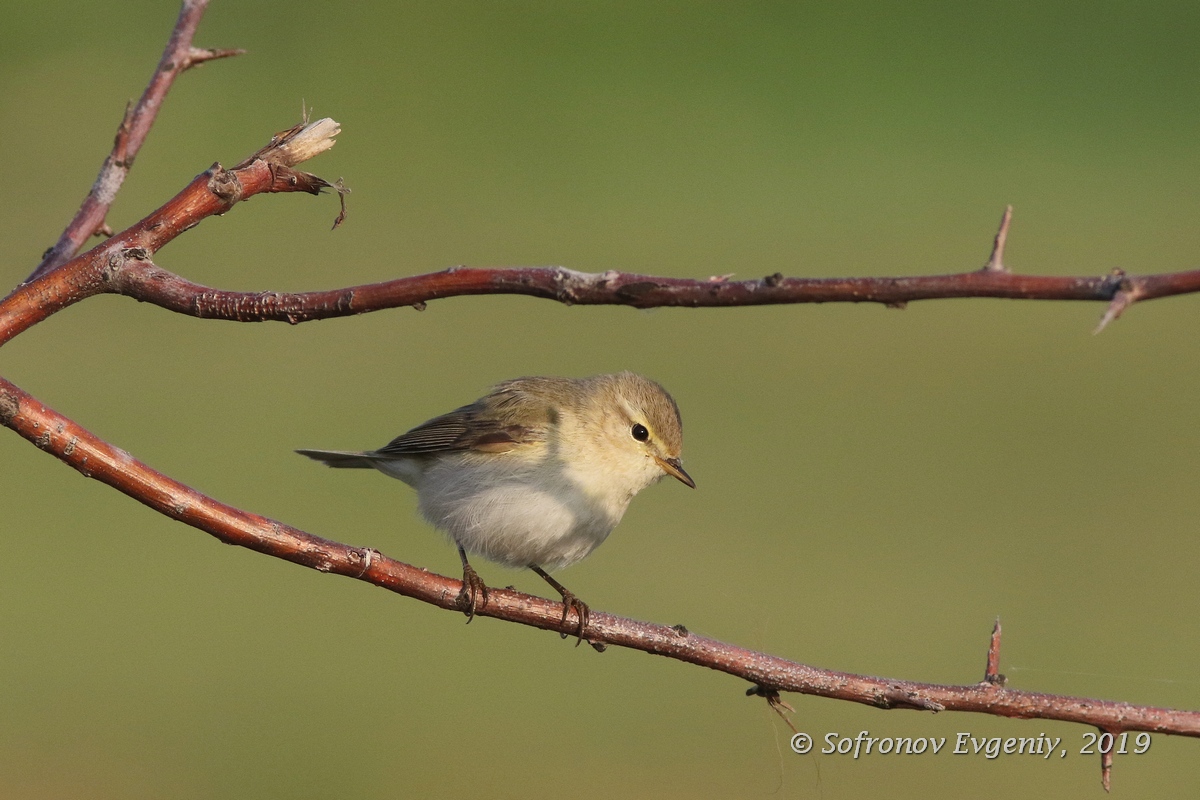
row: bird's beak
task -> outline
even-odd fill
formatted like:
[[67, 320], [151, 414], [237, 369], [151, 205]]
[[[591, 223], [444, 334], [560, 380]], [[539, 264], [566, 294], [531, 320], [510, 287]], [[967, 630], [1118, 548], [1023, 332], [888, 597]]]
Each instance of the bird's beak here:
[[696, 484], [683, 468], [679, 459], [675, 458], [664, 459], [656, 456], [655, 460], [662, 469], [669, 475], [677, 479], [686, 485], [691, 488], [695, 488]]

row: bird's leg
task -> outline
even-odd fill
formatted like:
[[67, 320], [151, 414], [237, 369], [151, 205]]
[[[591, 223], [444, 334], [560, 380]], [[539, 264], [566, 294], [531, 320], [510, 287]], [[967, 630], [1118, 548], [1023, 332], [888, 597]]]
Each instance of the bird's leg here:
[[[583, 634], [588, 623], [590, 612], [588, 605], [581, 600], [537, 565], [530, 565], [530, 569], [541, 577], [561, 595], [563, 603], [562, 625], [566, 624], [569, 611], [574, 608], [578, 619], [578, 627], [576, 632], [577, 640], [576, 647], [583, 641]], [[568, 634], [560, 633], [561, 638], [567, 638]]]
[[463, 587], [458, 599], [458, 604], [462, 607], [468, 619], [468, 624], [472, 621], [478, 608], [485, 607], [488, 599], [488, 590], [486, 585], [469, 563], [464, 549], [459, 545], [458, 550], [463, 568]]

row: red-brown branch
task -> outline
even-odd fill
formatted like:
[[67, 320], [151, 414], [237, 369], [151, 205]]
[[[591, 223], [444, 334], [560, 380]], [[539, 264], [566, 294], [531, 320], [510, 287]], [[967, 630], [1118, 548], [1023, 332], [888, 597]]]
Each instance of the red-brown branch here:
[[105, 161], [91, 189], [74, 217], [55, 244], [46, 251], [40, 264], [26, 281], [33, 280], [69, 260], [92, 235], [105, 231], [105, 217], [155, 120], [160, 106], [177, 77], [192, 67], [207, 61], [242, 54], [243, 50], [197, 48], [192, 46], [193, 37], [210, 0], [184, 0], [179, 15], [155, 72], [137, 104], [127, 109], [114, 141], [113, 149]]
[[[229, 291], [196, 284], [155, 265], [149, 258], [176, 236], [211, 215], [227, 211], [234, 203], [260, 192], [315, 191], [329, 184], [305, 173], [285, 172], [265, 159], [253, 157], [230, 171], [215, 165], [164, 206], [125, 231], [45, 276], [22, 286], [0, 304], [0, 343], [72, 302], [97, 293], [118, 293], [190, 316], [246, 322], [279, 321], [295, 323], [409, 306], [422, 308], [431, 300], [470, 295], [518, 294], [548, 299], [571, 305], [623, 305], [635, 307], [734, 307], [760, 305], [839, 302], [875, 302], [898, 308], [914, 300], [976, 297], [1040, 300], [1109, 301], [1102, 326], [1134, 302], [1200, 291], [1200, 270], [1135, 276], [1117, 270], [1105, 276], [1017, 275], [993, 265], [1003, 246], [1000, 234], [993, 259], [985, 269], [955, 274], [901, 277], [801, 278], [776, 274], [749, 280], [672, 278], [619, 272], [585, 273], [561, 267], [459, 267], [379, 283], [299, 293]], [[315, 183], [296, 184], [297, 174]], [[1000, 230], [1007, 232], [1008, 212]]]
[[1142, 300], [1200, 291], [1200, 270], [1143, 276], [1072, 277], [1019, 275], [1003, 272], [980, 271], [932, 276], [841, 278], [791, 278], [775, 275], [753, 280], [716, 282], [615, 272], [585, 273], [559, 267], [453, 267], [443, 271], [372, 284], [303, 293], [235, 292], [211, 288], [178, 278], [163, 281], [161, 273], [151, 285], [132, 274], [119, 292], [175, 311], [199, 317], [240, 321], [283, 321], [294, 323], [408, 306], [420, 307], [432, 300], [469, 295], [519, 294], [553, 300], [569, 305], [621, 305], [639, 308], [670, 307], [736, 307], [761, 305], [842, 302], [872, 302], [895, 306], [918, 300], [941, 298], [989, 298], [1110, 301], [1124, 284], [1139, 287], [1135, 299]]
[[[468, 295], [518, 294], [554, 300], [570, 305], [624, 305], [640, 308], [669, 306], [714, 307], [836, 302], [875, 302], [894, 306], [921, 299], [981, 297], [1021, 299], [1110, 301], [1124, 310], [1131, 302], [1200, 291], [1200, 270], [1140, 276], [1071, 277], [1018, 275], [1006, 272], [982, 271], [934, 276], [814, 279], [771, 276], [756, 280], [715, 282], [614, 272], [584, 273], [558, 267], [457, 268], [380, 283], [301, 293], [227, 291], [196, 284], [152, 264], [147, 257], [177, 234], [227, 205], [205, 194], [211, 176], [204, 174], [161, 211], [56, 272], [22, 287], [0, 304], [0, 343], [72, 302], [99, 292], [118, 293], [190, 316], [246, 322], [279, 321], [295, 323], [409, 306], [421, 308], [431, 300]], [[270, 177], [250, 168], [236, 174], [249, 193], [290, 189], [269, 187]]]
[[[158, 267], [146, 259], [166, 232], [177, 236], [178, 225], [155, 232], [132, 229], [82, 257], [88, 263], [77, 270], [63, 270], [21, 288], [0, 305], [0, 343], [67, 304], [99, 292], [118, 293], [183, 314], [204, 318], [245, 322], [278, 321], [297, 323], [409, 306], [423, 308], [429, 301], [457, 296], [515, 294], [550, 299], [570, 305], [623, 305], [638, 308], [666, 307], [735, 307], [759, 305], [841, 302], [873, 302], [895, 306], [918, 300], [945, 298], [988, 298], [1109, 301], [1123, 309], [1134, 301], [1200, 292], [1200, 270], [1139, 276], [1112, 275], [1101, 277], [1036, 276], [990, 271], [928, 276], [843, 278], [786, 278], [774, 275], [754, 280], [718, 282], [614, 272], [584, 273], [560, 267], [451, 268], [438, 272], [364, 285], [301, 293], [228, 291], [197, 284]], [[115, 259], [121, 265], [102, 286], [94, 279]], [[146, 242], [131, 259], [121, 255], [129, 240]], [[9, 332], [14, 315], [28, 317]], [[39, 310], [25, 308], [31, 299]], [[209, 204], [195, 203], [194, 210]]]
[[[968, 711], [1008, 717], [1046, 719], [1089, 724], [1111, 732], [1144, 731], [1200, 737], [1200, 713], [1008, 689], [987, 682], [970, 685], [941, 685], [880, 678], [821, 669], [692, 634], [681, 626], [660, 625], [592, 611], [586, 636], [593, 642], [626, 647], [703, 666], [747, 680], [769, 695], [773, 689], [857, 702], [883, 709], [900, 709]], [[358, 579], [445, 609], [458, 610], [461, 582], [392, 559], [373, 551], [323, 539], [276, 521], [223, 504], [157, 472], [44, 405], [8, 381], [0, 377], [0, 423], [89, 477], [102, 482], [167, 516], [207, 532], [226, 543], [242, 546], [311, 568]], [[561, 602], [494, 587], [477, 614], [562, 633], [574, 633], [575, 621], [563, 622]]]

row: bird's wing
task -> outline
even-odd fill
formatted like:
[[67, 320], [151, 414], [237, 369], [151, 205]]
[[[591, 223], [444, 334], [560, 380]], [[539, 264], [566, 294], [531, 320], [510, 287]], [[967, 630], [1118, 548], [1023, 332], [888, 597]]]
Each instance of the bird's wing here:
[[399, 436], [372, 454], [379, 456], [396, 456], [419, 455], [450, 451], [506, 452], [521, 446], [544, 440], [551, 414], [549, 406], [540, 398], [529, 396], [518, 397], [508, 392], [488, 396], [476, 402], [430, 420]]

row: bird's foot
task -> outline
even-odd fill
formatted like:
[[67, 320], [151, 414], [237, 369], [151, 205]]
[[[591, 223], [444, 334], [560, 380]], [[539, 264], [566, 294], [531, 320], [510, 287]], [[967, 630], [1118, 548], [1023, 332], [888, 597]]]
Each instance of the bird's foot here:
[[472, 621], [478, 609], [485, 607], [488, 599], [488, 590], [484, 582], [470, 565], [464, 562], [463, 577], [463, 585], [457, 601], [459, 606], [466, 614], [468, 624]]
[[[569, 611], [574, 609], [578, 620], [578, 626], [575, 634], [577, 638], [576, 648], [582, 643], [585, 630], [588, 624], [590, 613], [589, 606], [568, 590], [561, 591], [563, 603], [563, 613], [561, 621], [564, 627], [567, 623]], [[563, 632], [559, 635], [564, 639], [568, 638], [568, 633]]]
[[[578, 621], [578, 625], [575, 633], [577, 640], [576, 647], [584, 641], [584, 633], [589, 621], [590, 611], [588, 605], [581, 600], [540, 567], [536, 565], [530, 565], [530, 569], [541, 577], [561, 595], [563, 603], [563, 612], [560, 625], [566, 627], [570, 611], [574, 609]], [[565, 639], [571, 634], [560, 632], [560, 636]]]

